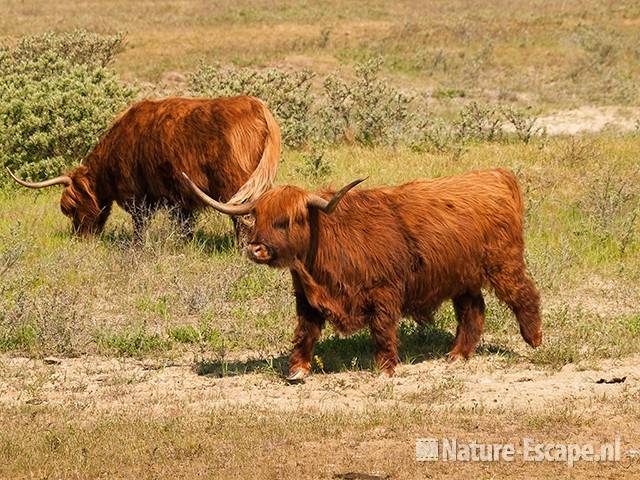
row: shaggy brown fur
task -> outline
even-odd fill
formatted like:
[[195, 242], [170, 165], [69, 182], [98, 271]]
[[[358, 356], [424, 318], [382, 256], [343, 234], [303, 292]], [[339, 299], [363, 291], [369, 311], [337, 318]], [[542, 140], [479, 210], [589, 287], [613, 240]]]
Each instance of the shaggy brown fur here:
[[[255, 225], [247, 251], [255, 262], [291, 269], [295, 291], [298, 320], [290, 363], [290, 378], [299, 379], [309, 373], [313, 347], [326, 321], [342, 334], [349, 334], [369, 325], [374, 340], [376, 361], [382, 371], [392, 376], [397, 362], [397, 325], [402, 315], [410, 315], [419, 322], [427, 321], [443, 301], [452, 298], [458, 320], [456, 340], [449, 354], [450, 359], [469, 358], [481, 339], [484, 319], [483, 287], [492, 286], [499, 298], [509, 306], [517, 318], [522, 336], [533, 347], [540, 345], [542, 339], [538, 292], [525, 270], [523, 231], [523, 204], [516, 178], [508, 171], [497, 169], [432, 180], [418, 180], [401, 186], [349, 191], [331, 215], [307, 206], [311, 193], [292, 186], [279, 187], [263, 194], [254, 207]], [[334, 192], [323, 191], [315, 194], [329, 200]]]
[[159, 100], [144, 100], [133, 105], [119, 116], [94, 149], [76, 169], [69, 173], [72, 183], [62, 192], [61, 211], [72, 219], [75, 230], [80, 234], [101, 232], [114, 201], [131, 214], [134, 222], [135, 237], [139, 238], [146, 220], [159, 206], [169, 206], [186, 231], [190, 233], [193, 212], [203, 205], [193, 194], [179, 172], [187, 172], [194, 181], [214, 198], [236, 204], [256, 199], [270, 187], [275, 176], [280, 152], [280, 130], [271, 113], [260, 99], [249, 97], [235, 97], [214, 99], [170, 98]]

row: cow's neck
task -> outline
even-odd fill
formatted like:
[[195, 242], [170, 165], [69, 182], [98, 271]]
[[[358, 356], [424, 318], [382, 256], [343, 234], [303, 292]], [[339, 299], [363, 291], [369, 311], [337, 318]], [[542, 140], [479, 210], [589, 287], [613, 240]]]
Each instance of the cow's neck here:
[[318, 246], [319, 226], [319, 211], [313, 208], [309, 210], [310, 239], [310, 244], [308, 252], [304, 261], [305, 266], [310, 275], [313, 275], [314, 271], [314, 265], [317, 253]]

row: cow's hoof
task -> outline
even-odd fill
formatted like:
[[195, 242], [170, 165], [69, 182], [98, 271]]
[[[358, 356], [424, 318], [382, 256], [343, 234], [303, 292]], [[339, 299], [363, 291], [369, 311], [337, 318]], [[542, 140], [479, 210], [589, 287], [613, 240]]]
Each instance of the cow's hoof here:
[[524, 340], [532, 347], [535, 348], [539, 347], [542, 343], [542, 333], [543, 332], [539, 331], [529, 337]]
[[384, 380], [392, 378], [395, 374], [395, 371], [393, 370], [388, 370], [388, 369], [380, 372], [378, 378]]
[[309, 370], [302, 368], [297, 368], [292, 370], [286, 378], [287, 381], [291, 383], [297, 383], [301, 382], [310, 374]]
[[447, 353], [446, 357], [448, 362], [450, 363], [454, 363], [460, 360], [465, 360], [466, 358], [462, 353], [455, 351], [451, 351]]

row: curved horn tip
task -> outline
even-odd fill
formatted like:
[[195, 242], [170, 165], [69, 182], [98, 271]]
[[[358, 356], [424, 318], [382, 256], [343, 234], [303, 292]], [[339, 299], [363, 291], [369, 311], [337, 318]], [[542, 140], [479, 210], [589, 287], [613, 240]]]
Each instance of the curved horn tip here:
[[317, 208], [328, 214], [332, 213], [333, 211], [344, 196], [353, 188], [364, 181], [368, 178], [368, 176], [363, 178], [355, 180], [343, 187], [337, 192], [334, 195], [332, 199], [328, 201], [316, 195], [312, 195], [309, 201], [309, 206]]
[[15, 180], [17, 180], [17, 178], [9, 168], [10, 167], [5, 167], [5, 169], [10, 176]]
[[370, 177], [368, 176], [358, 179], [354, 180], [351, 184], [348, 185], [352, 185], [355, 186], [365, 181]]
[[60, 184], [67, 186], [71, 186], [72, 182], [71, 178], [67, 175], [63, 175], [47, 180], [40, 182], [28, 182], [17, 177], [13, 173], [8, 167], [5, 167], [7, 171], [14, 181], [19, 184], [26, 187], [31, 188], [38, 189]]
[[234, 216], [241, 216], [250, 213], [254, 206], [254, 202], [237, 205], [230, 205], [216, 201], [200, 189], [190, 178], [185, 172], [181, 172], [184, 177], [185, 177], [194, 193], [207, 205], [223, 213]]

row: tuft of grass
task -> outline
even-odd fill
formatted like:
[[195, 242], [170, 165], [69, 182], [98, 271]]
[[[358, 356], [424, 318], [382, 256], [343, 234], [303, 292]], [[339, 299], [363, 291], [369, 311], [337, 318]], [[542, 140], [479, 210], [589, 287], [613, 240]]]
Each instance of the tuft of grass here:
[[640, 315], [636, 315], [632, 317], [622, 321], [623, 322], [630, 334], [634, 337], [640, 337]]
[[434, 91], [432, 95], [434, 98], [441, 99], [464, 98], [466, 94], [465, 90], [456, 88], [439, 88]]
[[38, 341], [38, 331], [33, 325], [27, 324], [23, 324], [11, 329], [4, 330], [0, 336], [0, 351], [33, 351], [37, 345]]
[[190, 325], [184, 326], [178, 326], [173, 328], [169, 330], [169, 337], [173, 340], [179, 343], [183, 343], [190, 344], [197, 343], [201, 338], [200, 332]]
[[557, 431], [559, 424], [565, 428], [572, 427], [584, 427], [594, 424], [594, 419], [586, 415], [570, 403], [563, 406], [556, 406], [546, 411], [525, 415], [525, 420], [528, 427], [535, 431], [541, 431], [549, 433], [553, 433]]
[[95, 340], [98, 348], [101, 353], [112, 354], [119, 356], [125, 356], [138, 357], [158, 351], [164, 351], [171, 348], [171, 342], [158, 333], [152, 332], [148, 332], [146, 325], [142, 324], [135, 328], [127, 328], [121, 331], [99, 332], [96, 336]]

